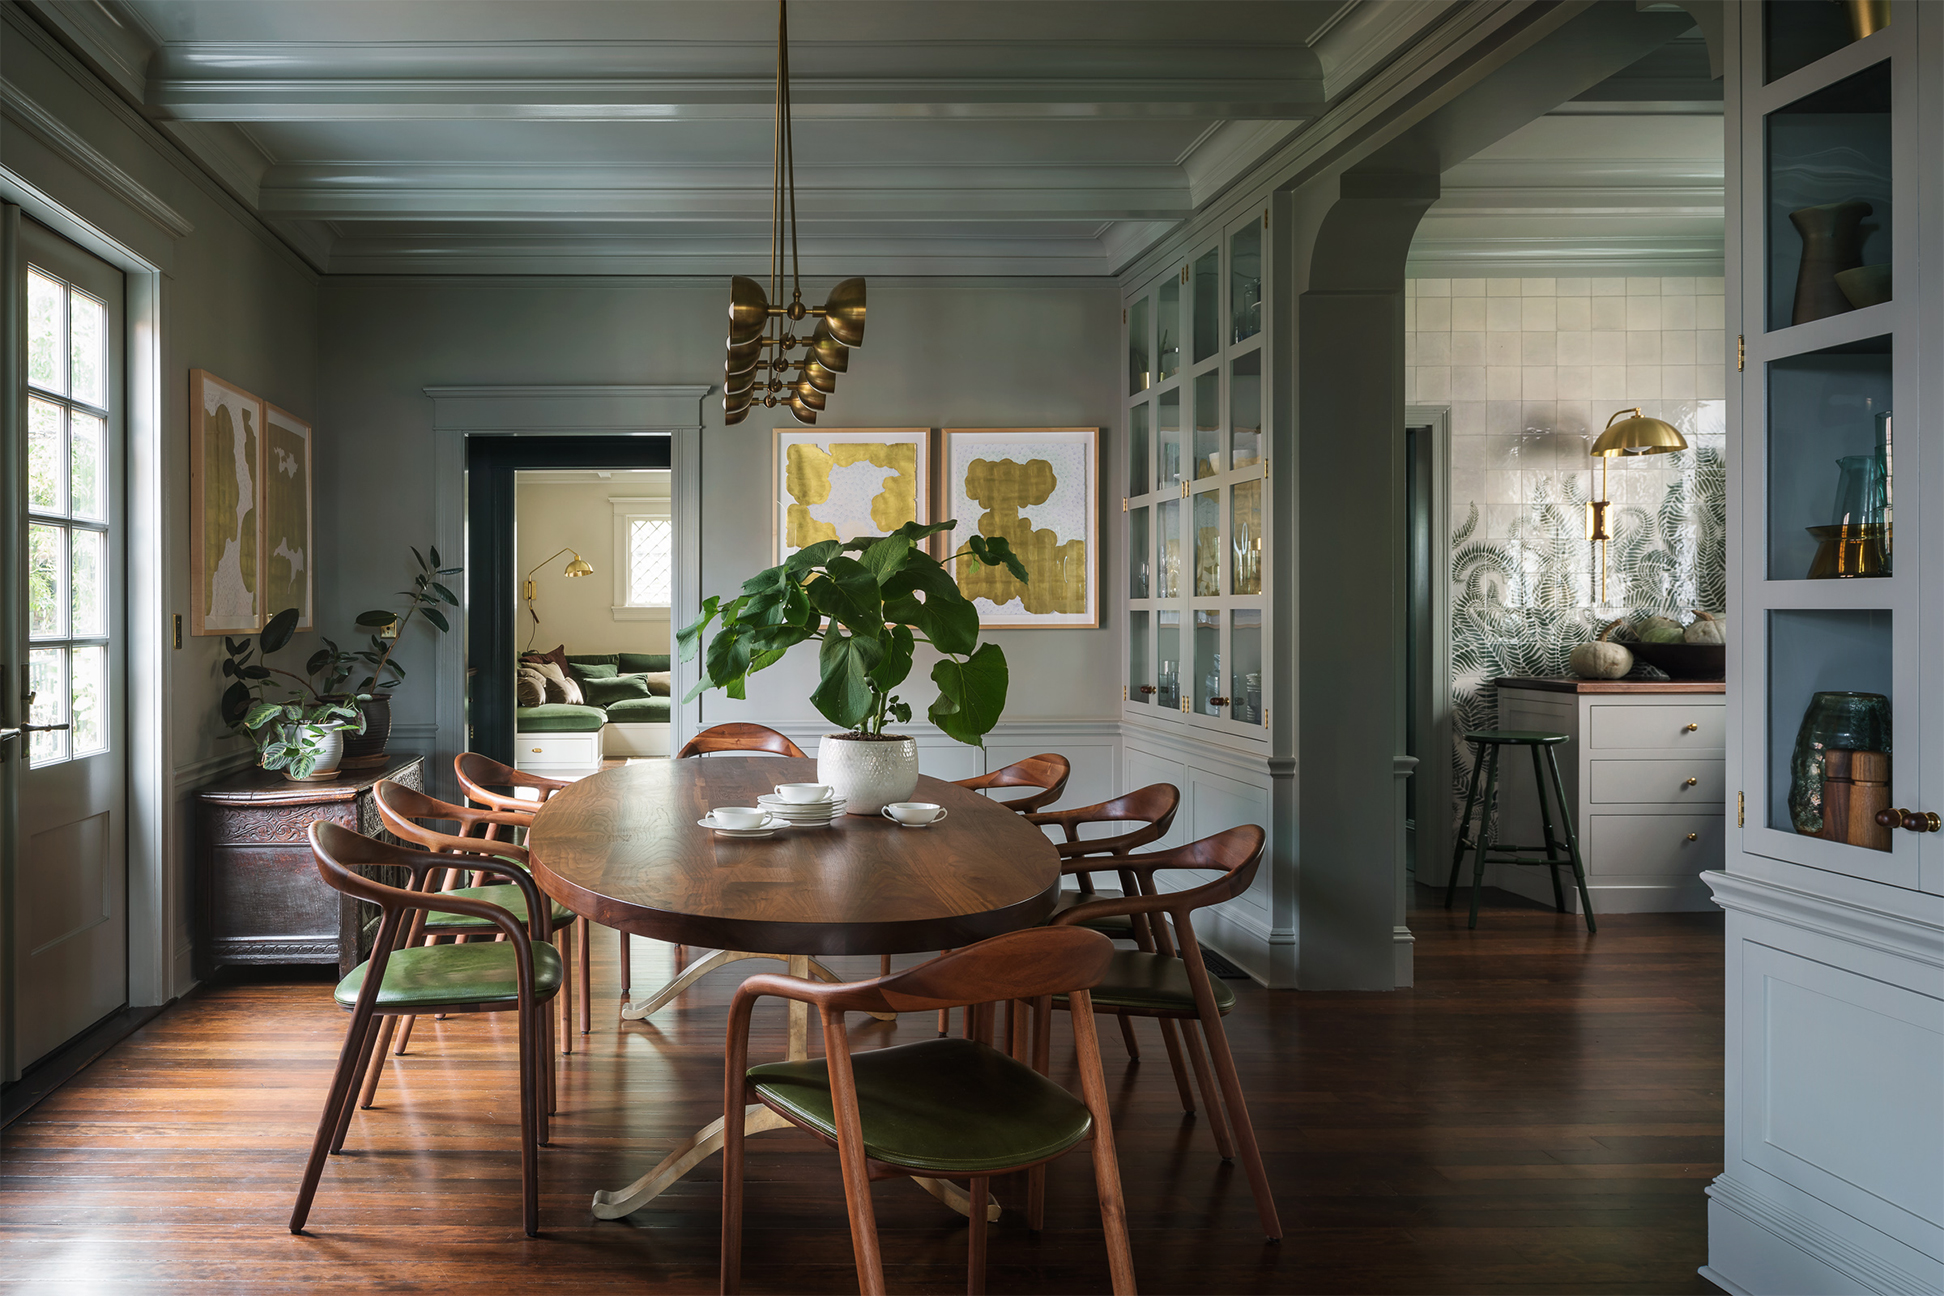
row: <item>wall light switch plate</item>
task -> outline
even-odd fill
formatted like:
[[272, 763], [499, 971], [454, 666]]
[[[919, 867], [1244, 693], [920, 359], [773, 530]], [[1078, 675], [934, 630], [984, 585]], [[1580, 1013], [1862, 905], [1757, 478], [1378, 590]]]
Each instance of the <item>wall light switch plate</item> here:
[[181, 650], [183, 646], [183, 616], [179, 614], [173, 614], [173, 649]]

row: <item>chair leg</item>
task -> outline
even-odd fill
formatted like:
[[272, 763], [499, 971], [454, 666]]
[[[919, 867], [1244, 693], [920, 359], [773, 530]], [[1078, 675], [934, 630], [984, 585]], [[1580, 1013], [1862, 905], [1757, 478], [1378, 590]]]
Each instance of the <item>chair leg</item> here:
[[[362, 1090], [365, 1077], [372, 1061], [372, 1053], [378, 1036], [379, 1022], [373, 1019], [368, 1025], [360, 1047], [353, 1080], [353, 1091]], [[341, 1151], [356, 1104], [347, 1099], [339, 1111], [337, 1122], [329, 1150], [334, 1154]]]
[[[561, 957], [563, 978], [561, 995], [571, 1001], [575, 978], [573, 966], [573, 932], [571, 924], [555, 931], [553, 937], [556, 952]], [[559, 1049], [564, 1054], [571, 1054], [573, 1047], [571, 1024], [569, 1014], [563, 1013], [559, 1016], [558, 1029]]]
[[392, 1048], [394, 1056], [404, 1056], [416, 1021], [416, 1015], [407, 1015], [402, 1018]]
[[946, 1037], [950, 1034], [951, 1009], [939, 1009], [937, 1016], [937, 1033], [939, 1037]]
[[1499, 764], [1498, 747], [1494, 745], [1487, 749], [1485, 759], [1489, 762], [1482, 808], [1482, 815], [1474, 851], [1474, 869], [1468, 929], [1475, 929], [1477, 925], [1484, 869], [1491, 845]]
[[385, 1056], [398, 1020], [396, 1016], [387, 1015], [383, 1019], [373, 1053], [373, 1060], [365, 1075], [358, 1104], [358, 1108], [367, 1110], [372, 1107]]
[[1197, 1109], [1184, 1061], [1182, 1047], [1177, 1024], [1169, 1019], [1160, 1019], [1161, 1032], [1184, 1113], [1193, 1115]]
[[539, 1006], [529, 1001], [520, 1003], [518, 1011], [520, 1108], [521, 1120], [522, 1219], [524, 1233], [530, 1237], [538, 1236], [538, 1150], [541, 1121], [540, 1111], [541, 1051], [539, 1038], [545, 1031], [538, 1021]]
[[1550, 795], [1543, 770], [1540, 746], [1534, 745], [1528, 749], [1531, 753], [1535, 783], [1535, 792], [1540, 814], [1549, 874], [1554, 895], [1556, 911], [1564, 915], [1566, 911], [1559, 873], [1559, 862], [1552, 819]]
[[1589, 934], [1596, 932], [1597, 928], [1576, 831], [1564, 794], [1563, 786], [1554, 751], [1548, 747], [1547, 756], [1553, 790], [1561, 811], [1568, 853]]
[[619, 940], [618, 964], [620, 985], [620, 997], [625, 1001], [630, 1000], [632, 980], [631, 971], [631, 937], [626, 931], [617, 932]]
[[577, 916], [574, 925], [574, 939], [578, 966], [579, 1032], [583, 1035], [591, 1034], [592, 1006], [590, 923], [585, 917]]
[[1095, 1130], [1092, 1152], [1097, 1192], [1109, 1258], [1112, 1290], [1119, 1296], [1132, 1296], [1136, 1287], [1111, 1118], [1099, 1053], [1098, 1035], [1090, 998], [1086, 990], [1073, 993], [1070, 1017], [1073, 1024], [1083, 1099], [1093, 1114]]
[[1448, 911], [1452, 906], [1480, 784], [1480, 775], [1484, 760], [1484, 748], [1477, 746], [1474, 750], [1474, 760], [1463, 813], [1456, 837], [1444, 906]]
[[[1052, 1009], [1050, 997], [1041, 997], [1034, 1002], [1031, 1061], [1033, 1068], [1042, 1075], [1047, 1074], [1050, 1058], [1050, 1038]], [[1026, 1216], [1027, 1227], [1036, 1233], [1044, 1229], [1046, 1166], [1042, 1164], [1028, 1170], [1028, 1198]]]
[[986, 1284], [987, 1204], [989, 1185], [989, 1176], [976, 1176], [971, 1179], [968, 1186], [968, 1195], [970, 1199], [968, 1241], [968, 1296], [983, 1296]]
[[740, 1291], [740, 1267], [742, 1234], [745, 1121], [743, 1114], [746, 1103], [739, 1100], [725, 1115], [723, 1131], [722, 1162], [723, 1195], [719, 1268], [720, 1291], [726, 1296]]
[[301, 1233], [306, 1222], [335, 1134], [341, 1107], [350, 1104], [357, 1059], [370, 1032], [372, 1013], [368, 1007], [360, 1005], [353, 1015], [319, 1122], [288, 1228], [293, 1234]]
[[1140, 1057], [1140, 1051], [1138, 1041], [1135, 1035], [1130, 1018], [1123, 1014], [1119, 1016], [1120, 1029], [1126, 1051], [1131, 1060], [1138, 1061]]
[[880, 976], [888, 976], [891, 972], [891, 957], [888, 953], [880, 956]]
[[1215, 1144], [1222, 1161], [1233, 1161], [1236, 1152], [1222, 1098], [1199, 1033], [1189, 1023], [1177, 1022], [1183, 1038], [1183, 1047], [1189, 1058], [1201, 1097], [1202, 1110], [1206, 1112]]

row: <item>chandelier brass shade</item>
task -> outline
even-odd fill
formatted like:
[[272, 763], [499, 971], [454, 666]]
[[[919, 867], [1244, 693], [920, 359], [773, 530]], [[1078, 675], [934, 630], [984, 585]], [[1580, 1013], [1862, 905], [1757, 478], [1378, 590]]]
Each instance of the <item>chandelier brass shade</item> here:
[[[732, 277], [723, 389], [725, 423], [740, 423], [754, 405], [786, 408], [801, 423], [813, 424], [848, 365], [849, 349], [862, 345], [866, 310], [866, 281], [859, 276], [841, 280], [819, 308], [804, 305], [801, 289], [790, 99], [786, 0], [779, 0], [770, 274], [768, 286], [749, 276]], [[780, 306], [785, 256], [789, 262], [790, 303]], [[808, 318], [815, 321], [807, 335], [799, 337], [793, 327]]]

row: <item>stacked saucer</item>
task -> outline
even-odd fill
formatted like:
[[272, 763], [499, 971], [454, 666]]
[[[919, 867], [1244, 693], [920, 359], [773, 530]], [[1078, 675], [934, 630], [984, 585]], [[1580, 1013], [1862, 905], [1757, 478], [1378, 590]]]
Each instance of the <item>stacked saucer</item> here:
[[844, 814], [847, 802], [842, 796], [814, 802], [790, 802], [774, 794], [765, 794], [757, 797], [758, 805], [772, 816], [793, 827], [827, 827]]

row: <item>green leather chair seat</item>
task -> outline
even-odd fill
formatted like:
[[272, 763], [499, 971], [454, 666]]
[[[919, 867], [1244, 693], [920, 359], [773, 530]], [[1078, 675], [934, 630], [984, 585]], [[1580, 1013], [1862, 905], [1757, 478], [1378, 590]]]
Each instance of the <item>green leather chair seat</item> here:
[[[406, 948], [392, 952], [376, 1002], [380, 1010], [404, 1010], [435, 1005], [482, 1004], [517, 1001], [518, 991], [515, 946], [510, 941]], [[556, 950], [550, 944], [534, 943], [532, 949], [536, 998], [557, 990], [562, 983], [563, 965]], [[333, 996], [343, 1008], [354, 1007], [369, 966], [368, 962], [359, 965], [338, 983]]]
[[[1183, 960], [1174, 957], [1137, 951], [1115, 950], [1101, 982], [1091, 991], [1093, 1004], [1098, 1008], [1126, 1008], [1136, 1010], [1196, 1013], [1196, 1005]], [[1236, 1003], [1234, 993], [1223, 980], [1211, 977], [1211, 988], [1219, 1011], [1226, 1015]], [[1056, 996], [1063, 1003], [1066, 996]]]
[[550, 703], [531, 707], [516, 707], [515, 726], [517, 733], [563, 733], [598, 732], [609, 722], [606, 713], [598, 707], [561, 703]]
[[[517, 885], [506, 884], [460, 888], [438, 894], [488, 901], [507, 910], [524, 925], [529, 914], [525, 894]], [[426, 925], [432, 929], [449, 928], [498, 931], [498, 927], [486, 919], [452, 913], [432, 912], [427, 914]], [[573, 912], [554, 900], [551, 904], [552, 923], [556, 928], [573, 919]]]
[[[1079, 926], [1104, 933], [1115, 939], [1134, 939], [1132, 919], [1125, 915], [1114, 915], [1080, 923]], [[1089, 903], [1100, 900], [1122, 898], [1121, 891], [1097, 890], [1089, 895], [1075, 890], [1063, 890], [1056, 903], [1054, 915], [1076, 907], [1082, 903]]]
[[[854, 1054], [852, 1061], [866, 1154], [889, 1165], [937, 1174], [978, 1174], [1036, 1162], [1059, 1154], [1089, 1134], [1092, 1120], [1084, 1104], [1063, 1088], [987, 1045], [949, 1037]], [[765, 1099], [830, 1138], [837, 1135], [825, 1059], [749, 1067], [748, 1078]]]

